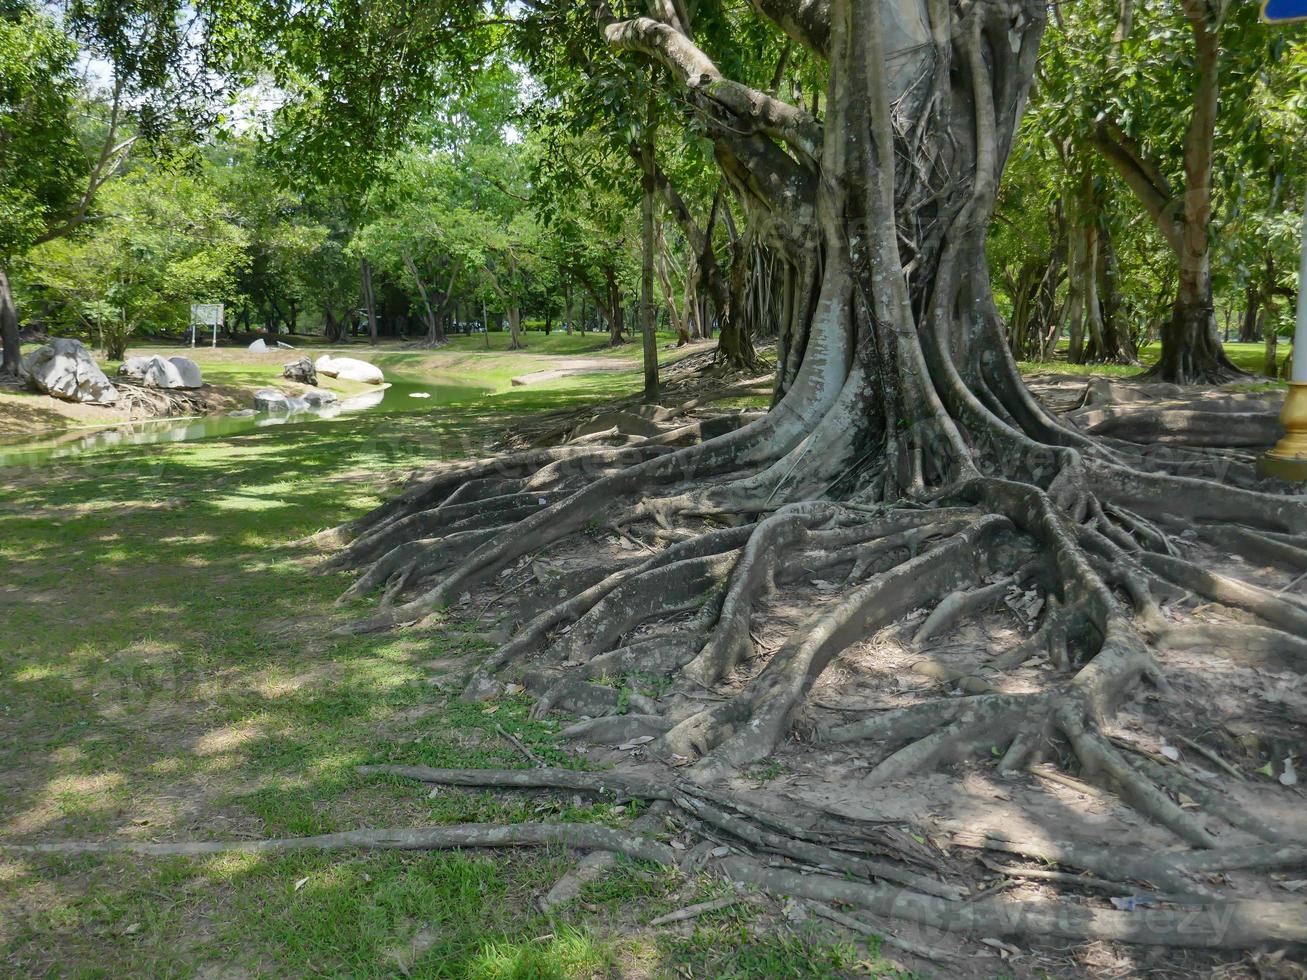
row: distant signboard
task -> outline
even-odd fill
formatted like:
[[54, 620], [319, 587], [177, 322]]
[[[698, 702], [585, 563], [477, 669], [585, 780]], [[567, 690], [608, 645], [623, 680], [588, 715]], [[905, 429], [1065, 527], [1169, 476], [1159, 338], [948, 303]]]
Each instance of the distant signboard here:
[[1272, 24], [1282, 24], [1303, 21], [1307, 21], [1307, 0], [1264, 0], [1261, 11], [1261, 18], [1264, 22]]
[[218, 326], [223, 324], [223, 304], [191, 304], [191, 323], [199, 325]]

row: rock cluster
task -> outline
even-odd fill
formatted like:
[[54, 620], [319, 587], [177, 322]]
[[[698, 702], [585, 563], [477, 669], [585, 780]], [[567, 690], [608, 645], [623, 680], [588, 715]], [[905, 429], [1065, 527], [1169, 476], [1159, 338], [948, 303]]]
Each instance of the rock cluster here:
[[156, 355], [151, 356], [127, 358], [119, 368], [119, 375], [134, 380], [151, 387], [170, 389], [190, 389], [202, 387], [202, 374], [197, 364], [189, 358], [177, 356], [166, 358]]
[[96, 363], [92, 355], [79, 340], [57, 338], [30, 354], [24, 361], [24, 370], [32, 387], [41, 392], [70, 401], [100, 405], [111, 405], [119, 399], [119, 393]]
[[275, 389], [261, 389], [254, 394], [254, 408], [259, 411], [275, 414], [292, 414], [322, 408], [337, 402], [337, 395], [330, 391], [321, 390], [306, 392], [303, 396], [288, 395]]

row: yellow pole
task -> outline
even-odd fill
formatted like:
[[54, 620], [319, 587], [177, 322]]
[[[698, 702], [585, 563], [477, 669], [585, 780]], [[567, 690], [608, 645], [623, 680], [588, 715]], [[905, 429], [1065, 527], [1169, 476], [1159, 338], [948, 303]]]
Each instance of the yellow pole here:
[[1286, 431], [1285, 436], [1258, 460], [1257, 469], [1259, 475], [1294, 482], [1307, 482], [1307, 204], [1304, 205], [1303, 232], [1299, 274], [1295, 331], [1289, 391], [1279, 418]]

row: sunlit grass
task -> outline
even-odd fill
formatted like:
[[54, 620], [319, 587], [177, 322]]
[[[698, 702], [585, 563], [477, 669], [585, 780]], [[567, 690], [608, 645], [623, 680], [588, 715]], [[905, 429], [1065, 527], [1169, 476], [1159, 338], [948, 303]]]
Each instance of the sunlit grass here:
[[[494, 729], [502, 725], [551, 765], [581, 765], [556, 745], [556, 724], [531, 719], [525, 697], [475, 705], [458, 700], [456, 664], [487, 646], [458, 623], [375, 636], [336, 636], [334, 626], [361, 609], [332, 607], [349, 577], [318, 572], [315, 553], [288, 543], [372, 508], [406, 472], [443, 454], [481, 452], [489, 437], [525, 414], [639, 390], [635, 370], [523, 388], [492, 384], [500, 394], [406, 412], [263, 430], [231, 438], [118, 450], [6, 473], [0, 540], [10, 587], [0, 595], [0, 835], [27, 840], [247, 838], [321, 833], [367, 826], [549, 819], [626, 825], [640, 809], [568, 794], [514, 795], [429, 789], [393, 777], [361, 778], [355, 767], [368, 762], [519, 768], [525, 760]], [[507, 854], [314, 855], [161, 861], [122, 858], [36, 859], [8, 862], [0, 875], [0, 960], [13, 975], [130, 976], [255, 975], [565, 977], [609, 975], [616, 964], [647, 964], [650, 976], [671, 973], [679, 963], [706, 964], [723, 976], [763, 967], [783, 976], [830, 975], [821, 936], [781, 946], [746, 911], [708, 918], [690, 938], [643, 931], [647, 919], [699, 897], [678, 874], [626, 864], [585, 902], [546, 917], [534, 902], [575, 859], [553, 850]], [[431, 352], [395, 352], [421, 365]]]

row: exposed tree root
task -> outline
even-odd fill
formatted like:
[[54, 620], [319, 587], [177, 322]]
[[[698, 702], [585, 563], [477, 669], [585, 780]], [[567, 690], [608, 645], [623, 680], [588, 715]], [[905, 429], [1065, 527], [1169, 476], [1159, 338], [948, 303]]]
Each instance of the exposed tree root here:
[[154, 856], [201, 856], [231, 853], [264, 854], [311, 850], [424, 850], [496, 847], [560, 845], [585, 849], [600, 849], [666, 865], [674, 865], [674, 853], [667, 846], [634, 834], [597, 825], [576, 823], [520, 823], [516, 824], [468, 824], [437, 827], [376, 829], [349, 831], [308, 837], [231, 841], [145, 842], [128, 841], [70, 842], [31, 844], [0, 844], [0, 850], [20, 854], [74, 855], [124, 853]]
[[[963, 903], [903, 888], [765, 866], [753, 857], [731, 853], [716, 866], [727, 879], [776, 895], [840, 903], [917, 923], [952, 934], [1052, 937], [1078, 940], [1111, 939], [1144, 944], [1196, 948], [1242, 948], [1268, 941], [1300, 942], [1307, 937], [1307, 909], [1262, 901], [1238, 901], [1157, 909], [1147, 916], [1067, 903], [982, 901]], [[13, 854], [72, 855], [126, 853], [153, 856], [203, 856], [232, 853], [265, 854], [312, 850], [416, 850], [557, 845], [603, 853], [615, 853], [673, 868], [679, 867], [676, 850], [640, 834], [585, 823], [521, 823], [517, 824], [468, 824], [429, 828], [397, 828], [343, 832], [312, 837], [240, 841], [144, 842], [122, 841], [0, 845], [0, 850]]]

